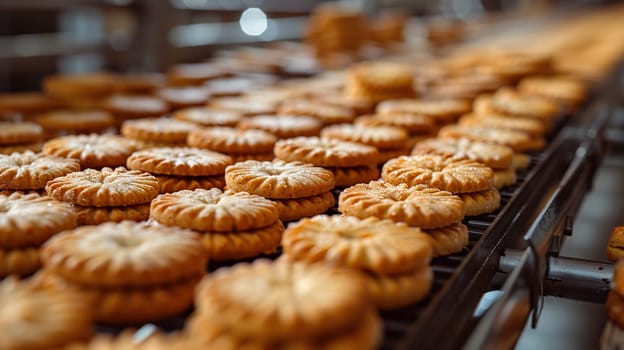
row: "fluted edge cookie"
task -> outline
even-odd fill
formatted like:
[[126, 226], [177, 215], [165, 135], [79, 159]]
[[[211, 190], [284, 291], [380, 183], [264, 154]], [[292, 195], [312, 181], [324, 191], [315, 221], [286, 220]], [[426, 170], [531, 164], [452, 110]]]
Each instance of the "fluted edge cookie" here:
[[422, 231], [430, 236], [434, 249], [434, 257], [445, 256], [460, 252], [468, 245], [469, 239], [468, 228], [463, 224], [459, 223], [435, 229], [427, 229]]
[[112, 135], [103, 135], [91, 134], [89, 135], [77, 135], [65, 136], [53, 139], [47, 142], [43, 146], [43, 153], [61, 157], [78, 159], [83, 168], [96, 168], [121, 166], [125, 165], [126, 160], [136, 149], [135, 143], [123, 137]]
[[73, 159], [69, 159], [53, 156], [46, 156], [28, 151], [23, 153], [14, 153], [10, 155], [0, 155], [0, 189], [43, 189], [49, 180], [80, 170], [80, 165], [78, 161]]
[[284, 226], [280, 220], [270, 226], [247, 231], [231, 232], [202, 232], [202, 241], [207, 251], [211, 261], [228, 261], [244, 259], [254, 257], [263, 254], [271, 254], [275, 253], [280, 244], [281, 238], [284, 231]]
[[490, 190], [476, 192], [459, 194], [460, 198], [465, 202], [465, 216], [474, 216], [491, 213], [499, 208], [500, 204], [500, 192], [495, 188], [488, 189]]
[[285, 161], [299, 161], [325, 167], [349, 167], [370, 165], [376, 162], [378, 155], [378, 151], [373, 147], [351, 142], [329, 139], [324, 139], [316, 137], [299, 137], [290, 139], [281, 140], [276, 143], [274, 151], [276, 157]]
[[192, 176], [207, 176], [220, 175], [224, 173], [227, 166], [233, 163], [231, 157], [215, 152], [187, 147], [165, 147], [161, 148], [153, 148], [133, 153], [127, 160], [127, 165], [128, 169], [145, 171], [156, 174], [165, 175]]
[[285, 221], [291, 221], [324, 213], [335, 205], [335, 200], [334, 196], [330, 191], [322, 194], [310, 197], [286, 199], [280, 199], [274, 200], [279, 205], [280, 220]]

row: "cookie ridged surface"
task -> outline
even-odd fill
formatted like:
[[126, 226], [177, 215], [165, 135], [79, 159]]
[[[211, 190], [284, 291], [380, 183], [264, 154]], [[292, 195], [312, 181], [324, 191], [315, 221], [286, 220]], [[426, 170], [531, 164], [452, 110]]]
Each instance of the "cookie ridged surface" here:
[[160, 195], [151, 202], [150, 216], [161, 224], [186, 228], [200, 231], [227, 232], [243, 231], [265, 227], [272, 225], [279, 219], [279, 212], [277, 204], [263, 197], [243, 192], [234, 193], [230, 191], [225, 192], [216, 188], [208, 190], [198, 189], [192, 191], [186, 190], [173, 193]]
[[168, 118], [148, 118], [146, 119], [129, 120], [124, 122], [121, 128], [121, 133], [128, 138], [165, 142], [183, 142], [186, 140], [188, 133], [198, 128], [196, 125], [192, 123], [180, 120]]
[[379, 149], [390, 149], [405, 148], [408, 141], [408, 133], [404, 130], [400, 128], [389, 126], [368, 126], [344, 124], [325, 127], [320, 134], [324, 138], [331, 138], [345, 141], [361, 143], [367, 145], [375, 147]]
[[515, 151], [522, 151], [539, 150], [543, 148], [545, 144], [544, 138], [538, 137], [534, 137], [524, 132], [513, 130], [500, 129], [482, 126], [449, 125], [442, 128], [438, 135], [441, 138], [465, 138], [470, 140], [496, 144], [507, 146], [511, 148]]
[[79, 160], [83, 168], [92, 168], [113, 167], [125, 165], [126, 159], [137, 149], [132, 141], [119, 136], [90, 134], [86, 135], [64, 136], [51, 140], [44, 144], [43, 151], [45, 154], [77, 159]]
[[413, 304], [425, 298], [429, 293], [433, 285], [433, 272], [430, 267], [425, 267], [407, 274], [395, 276], [368, 276], [367, 281], [373, 302], [381, 309], [394, 309]]
[[468, 245], [469, 237], [467, 227], [460, 223], [447, 226], [441, 228], [424, 230], [424, 232], [430, 236], [434, 247], [434, 256], [444, 256], [460, 252]]
[[287, 161], [299, 161], [325, 167], [346, 167], [361, 166], [375, 164], [378, 156], [377, 150], [373, 147], [351, 142], [329, 139], [324, 139], [316, 137], [299, 137], [295, 138], [278, 141], [275, 146], [274, 152], [277, 158]]
[[500, 192], [495, 188], [488, 189], [490, 190], [468, 193], [458, 194], [465, 204], [465, 208], [466, 216], [475, 216], [490, 213], [499, 208], [500, 204]]
[[71, 173], [65, 176], [49, 181], [46, 186], [47, 193], [52, 197], [59, 200], [82, 206], [94, 206], [98, 207], [109, 206], [122, 206], [140, 204], [151, 201], [159, 192], [158, 180], [150, 174], [135, 170], [126, 170], [123, 166], [115, 169], [105, 168], [100, 170], [88, 169], [78, 172]]
[[188, 136], [187, 142], [189, 146], [208, 149], [228, 154], [247, 154], [272, 153], [277, 137], [267, 132], [260, 130], [240, 130], [232, 128], [220, 127], [212, 127], [191, 132]]
[[412, 155], [437, 154], [435, 155], [452, 156], [469, 159], [483, 164], [494, 169], [505, 169], [511, 167], [514, 153], [512, 149], [506, 146], [469, 140], [464, 138], [456, 139], [443, 139], [434, 138], [417, 143], [412, 151]]
[[43, 189], [48, 181], [63, 175], [80, 170], [80, 165], [77, 160], [39, 154], [28, 151], [23, 153], [14, 153], [10, 155], [0, 155], [0, 189]]
[[306, 116], [291, 116], [287, 115], [279, 116], [268, 115], [264, 116], [257, 116], [242, 120], [238, 127], [244, 130], [251, 129], [257, 129], [266, 131], [280, 138], [288, 138], [300, 136], [316, 136], [320, 133], [322, 125], [317, 119]]
[[225, 177], [228, 188], [237, 191], [247, 192], [269, 198], [297, 198], [314, 196], [331, 190], [334, 186], [334, 177], [332, 172], [323, 168], [299, 162], [287, 162], [279, 160], [261, 162], [253, 160], [234, 164], [227, 168]]
[[83, 226], [71, 231], [67, 231], [55, 237], [45, 244], [42, 250], [42, 259], [46, 269], [73, 283], [90, 286], [113, 287], [140, 287], [166, 284], [203, 274], [207, 258], [199, 236], [193, 232], [169, 227], [151, 226], [141, 223], [124, 221], [120, 223], [107, 223], [96, 226]]
[[359, 184], [346, 189], [341, 194], [339, 198], [339, 211], [344, 214], [363, 218], [374, 217], [391, 220], [397, 222], [403, 222], [409, 225], [424, 228], [436, 228], [460, 222], [464, 216], [464, 202], [458, 197], [449, 192], [440, 190], [424, 185], [418, 185], [411, 187], [404, 184], [396, 185], [378, 182], [371, 182], [367, 184]]
[[290, 221], [321, 214], [333, 207], [335, 203], [334, 195], [330, 192], [327, 192], [316, 196], [301, 198], [274, 200], [278, 203], [280, 215], [280, 220], [285, 221]]
[[279, 246], [284, 228], [282, 222], [278, 220], [276, 223], [270, 226], [252, 230], [239, 232], [203, 232], [202, 241], [206, 249], [211, 260], [218, 261], [226, 261], [254, 257], [263, 254], [270, 254], [275, 252]]
[[410, 186], [414, 186], [420, 184], [425, 184], [429, 186], [454, 193], [476, 192], [486, 190], [493, 186], [494, 177], [494, 173], [492, 169], [480, 163], [466, 159], [433, 155], [416, 155], [414, 156], [404, 156], [390, 160], [384, 166], [382, 170], [382, 179], [387, 182], [393, 184], [399, 184], [404, 183]]
[[136, 152], [131, 155], [126, 162], [129, 169], [145, 171], [156, 174], [186, 176], [207, 176], [224, 174], [226, 166], [232, 164], [232, 159], [228, 156], [215, 152], [186, 147], [176, 147], [168, 148], [165, 147], [161, 148], [154, 148]]

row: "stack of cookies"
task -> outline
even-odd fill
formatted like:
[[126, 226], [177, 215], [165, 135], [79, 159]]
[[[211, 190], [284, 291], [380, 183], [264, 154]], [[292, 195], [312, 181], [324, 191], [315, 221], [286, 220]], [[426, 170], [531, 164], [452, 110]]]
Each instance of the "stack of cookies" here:
[[291, 138], [299, 136], [317, 136], [320, 134], [322, 123], [316, 118], [308, 116], [280, 115], [265, 115], [261, 116], [257, 116], [244, 119], [239, 123], [238, 128], [245, 130], [253, 129], [266, 131], [274, 135], [280, 139]]
[[315, 8], [310, 18], [306, 32], [306, 42], [312, 44], [318, 56], [323, 57], [338, 53], [347, 54], [357, 54], [360, 48], [364, 44], [366, 28], [365, 29], [366, 20], [363, 14], [356, 9], [334, 4], [326, 4]]
[[79, 291], [91, 301], [92, 312], [97, 322], [115, 325], [134, 325], [160, 321], [179, 315], [191, 307], [193, 300], [193, 294], [196, 284], [205, 272], [207, 257], [199, 236], [192, 232], [180, 229], [149, 226], [148, 224], [126, 221], [118, 223], [107, 223], [96, 226], [84, 226], [58, 235], [46, 243], [42, 251], [42, 258], [45, 270], [45, 277], [50, 284]]
[[238, 264], [229, 268], [223, 268], [205, 278], [198, 287], [195, 298], [196, 310], [187, 327], [192, 337], [201, 342], [192, 348], [211, 349], [349, 349], [372, 350], [379, 347], [381, 340], [382, 326], [376, 311], [371, 306], [366, 284], [358, 272], [318, 264], [310, 265], [302, 263], [282, 261], [276, 262], [256, 261], [250, 264]]
[[299, 162], [286, 162], [281, 160], [267, 161], [251, 161], [240, 162], [230, 166], [226, 170], [226, 182], [228, 189], [237, 192], [246, 192], [265, 197], [278, 203], [280, 220], [285, 221], [291, 221], [324, 213], [335, 204], [334, 195], [330, 192], [334, 187], [334, 176], [332, 172], [323, 168]]
[[433, 118], [438, 126], [442, 126], [456, 122], [460, 116], [471, 111], [472, 107], [471, 102], [458, 99], [443, 99], [431, 100], [409, 99], [400, 99], [398, 100], [390, 100], [381, 102], [376, 109], [377, 113], [383, 115], [397, 115], [407, 114], [424, 115]]
[[323, 263], [355, 269], [362, 272], [366, 277], [373, 300], [377, 306], [383, 309], [399, 308], [420, 301], [428, 295], [433, 283], [433, 273], [429, 265], [434, 250], [430, 237], [417, 228], [408, 226], [403, 223], [396, 223], [390, 220], [383, 220], [373, 217], [362, 219], [350, 216], [317, 216], [310, 219], [305, 219], [288, 227], [284, 234], [282, 241], [284, 256], [287, 260], [311, 263]]
[[429, 116], [409, 113], [400, 113], [398, 114], [375, 114], [362, 116], [356, 119], [355, 124], [365, 126], [389, 126], [403, 129], [408, 133], [409, 137], [406, 147], [410, 148], [415, 144], [423, 140], [434, 136], [438, 129], [435, 118]]
[[259, 196], [243, 192], [236, 193], [229, 191], [224, 192], [216, 188], [208, 190], [198, 189], [192, 191], [186, 190], [160, 195], [151, 202], [150, 217], [162, 225], [173, 226], [194, 230], [200, 233], [205, 247], [211, 260], [219, 261], [236, 260], [254, 257], [263, 254], [274, 253], [279, 246], [284, 227], [279, 218], [279, 209], [277, 203]]
[[114, 135], [110, 135], [89, 134], [87, 135], [72, 135], [55, 138], [46, 142], [43, 146], [43, 153], [52, 156], [74, 159], [78, 160], [82, 169], [90, 168], [97, 169], [105, 167], [115, 167], [125, 165], [127, 159], [136, 149], [136, 144], [132, 141], [120, 136]]
[[152, 147], [166, 147], [185, 146], [188, 133], [199, 128], [193, 123], [170, 118], [146, 118], [144, 119], [129, 120], [122, 123], [121, 130], [121, 134], [134, 141], [138, 148], [142, 149]]
[[71, 108], [97, 108], [104, 99], [115, 91], [117, 84], [117, 77], [109, 73], [88, 73], [86, 74], [64, 75], [55, 75], [45, 78], [43, 82], [43, 89], [46, 94], [63, 104]]
[[55, 178], [47, 183], [46, 188], [48, 195], [60, 201], [68, 202], [73, 205], [78, 217], [78, 225], [95, 225], [109, 221], [120, 221], [124, 220], [143, 221], [149, 217], [149, 202], [159, 194], [159, 184], [157, 179], [150, 174], [135, 170], [127, 170], [122, 167], [114, 169], [105, 167], [100, 170], [88, 169], [78, 172], [74, 172], [64, 176]]
[[191, 131], [188, 135], [187, 142], [189, 146], [198, 148], [211, 150], [231, 156], [234, 162], [244, 161], [250, 159], [255, 160], [268, 161], [274, 159], [273, 148], [278, 138], [272, 134], [261, 130], [243, 130], [225, 127], [212, 127]]
[[521, 80], [518, 85], [518, 91], [522, 94], [542, 97], [551, 99], [562, 105], [570, 111], [574, 111], [587, 97], [587, 89], [586, 84], [579, 79], [574, 78], [570, 76], [539, 76], [537, 77], [528, 77]]
[[375, 103], [391, 99], [397, 99], [414, 97], [415, 93], [414, 88], [413, 72], [409, 66], [396, 63], [384, 62], [367, 62], [357, 64], [351, 67], [348, 74], [345, 89], [346, 96], [353, 98], [364, 99]]
[[56, 110], [50, 112], [38, 115], [33, 119], [36, 123], [43, 127], [47, 139], [70, 134], [93, 133], [101, 133], [114, 126], [114, 118], [107, 112], [100, 110]]
[[41, 150], [41, 142], [43, 139], [43, 129], [37, 124], [29, 122], [0, 122], [0, 154], [10, 154], [14, 152], [19, 152], [30, 151], [37, 152]]
[[3, 210], [0, 214], [0, 278], [10, 275], [25, 276], [37, 271], [41, 265], [39, 254], [40, 246], [49, 238], [59, 232], [74, 228], [77, 224], [76, 214], [69, 205], [57, 201], [47, 196], [41, 196], [35, 193], [27, 194], [17, 192], [9, 195], [0, 195], [0, 206]]
[[297, 161], [314, 165], [326, 168], [334, 173], [334, 179], [336, 187], [345, 187], [357, 183], [369, 181], [378, 178], [379, 172], [376, 166], [379, 159], [379, 153], [376, 148], [362, 144], [334, 139], [321, 138], [315, 137], [299, 137], [277, 141], [275, 147], [275, 154], [277, 158], [288, 162]]
[[387, 219], [421, 229], [431, 238], [434, 249], [433, 256], [439, 256], [448, 255], [462, 251], [468, 245], [468, 234], [467, 227], [461, 223], [465, 212], [465, 205], [463, 200], [449, 192], [424, 185], [418, 185], [410, 187], [405, 184], [393, 184], [374, 181], [367, 184], [359, 184], [345, 189], [341, 194], [339, 200], [339, 211], [345, 215], [353, 216], [362, 219], [373, 217], [381, 219]]

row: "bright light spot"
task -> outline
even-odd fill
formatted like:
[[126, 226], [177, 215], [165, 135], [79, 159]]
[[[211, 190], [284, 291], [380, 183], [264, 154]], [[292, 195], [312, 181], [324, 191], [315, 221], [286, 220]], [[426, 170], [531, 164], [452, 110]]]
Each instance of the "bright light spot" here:
[[267, 17], [265, 13], [261, 9], [257, 8], [247, 8], [241, 15], [239, 23], [242, 31], [246, 34], [252, 36], [258, 36], [265, 32], [267, 28], [268, 24]]

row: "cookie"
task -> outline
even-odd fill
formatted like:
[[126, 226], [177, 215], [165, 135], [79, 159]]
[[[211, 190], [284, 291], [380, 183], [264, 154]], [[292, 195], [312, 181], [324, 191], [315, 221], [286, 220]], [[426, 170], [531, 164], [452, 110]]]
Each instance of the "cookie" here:
[[22, 276], [26, 276], [38, 271], [41, 265], [38, 248], [28, 247], [23, 248], [9, 249], [0, 248], [0, 278], [11, 275]]
[[79, 160], [82, 168], [94, 168], [113, 167], [125, 165], [127, 158], [137, 149], [131, 140], [118, 136], [90, 134], [91, 135], [80, 135], [60, 137], [46, 142], [43, 147], [43, 153], [66, 158], [73, 158]]
[[433, 273], [430, 267], [425, 267], [407, 274], [395, 276], [379, 276], [367, 275], [367, 282], [372, 299], [378, 308], [383, 309], [394, 309], [410, 305], [420, 301], [427, 297], [433, 285]]
[[176, 110], [172, 115], [173, 118], [179, 120], [190, 122], [207, 127], [217, 126], [228, 127], [235, 127], [243, 118], [241, 114], [233, 111], [220, 110], [203, 107], [195, 107], [191, 108]]
[[360, 115], [372, 112], [374, 108], [374, 104], [368, 100], [364, 98], [353, 97], [345, 96], [331, 92], [321, 95], [315, 96], [313, 97], [323, 102], [331, 105], [335, 105], [341, 107], [345, 107], [351, 109], [356, 115]]
[[311, 218], [307, 218], [289, 226], [285, 232], [282, 241], [283, 251], [292, 259], [309, 263], [324, 262], [334, 265], [364, 270], [375, 274], [388, 275], [396, 275], [410, 272], [429, 264], [433, 253], [433, 249], [429, 237], [425, 235], [418, 228], [410, 227], [404, 224], [398, 224], [390, 220], [380, 220], [374, 217], [369, 217], [363, 220], [348, 216], [326, 216], [322, 215]]
[[69, 343], [87, 340], [93, 333], [91, 315], [88, 302], [79, 295], [70, 291], [56, 289], [38, 285], [32, 281], [19, 281], [13, 277], [0, 282], [0, 327], [3, 331], [3, 335], [0, 341], [0, 349], [48, 349], [61, 347]]
[[96, 226], [85, 226], [57, 235], [42, 247], [41, 257], [46, 270], [55, 274], [72, 283], [94, 287], [115, 288], [126, 287], [144, 287], [172, 283], [192, 277], [200, 276], [204, 273], [207, 257], [198, 235], [189, 231], [169, 227], [149, 226], [143, 223], [126, 221], [119, 223], [106, 223]]
[[127, 160], [127, 165], [128, 169], [145, 171], [156, 174], [167, 175], [190, 176], [207, 176], [220, 175], [224, 173], [226, 167], [232, 163], [232, 159], [228, 156], [219, 153], [187, 147], [176, 147], [174, 148], [153, 148], [133, 153]]
[[435, 119], [429, 116], [423, 115], [404, 113], [394, 113], [390, 114], [377, 114], [358, 117], [355, 121], [355, 125], [372, 126], [391, 126], [401, 128], [412, 134], [425, 134], [430, 133], [435, 130]]
[[376, 164], [383, 164], [387, 161], [394, 158], [397, 158], [404, 155], [408, 155], [410, 153], [410, 149], [408, 146], [407, 148], [403, 148], [392, 150], [379, 150]]
[[325, 167], [345, 167], [362, 166], [374, 164], [378, 156], [377, 150], [373, 147], [368, 146], [356, 143], [315, 137], [299, 137], [278, 141], [275, 145], [274, 152], [277, 158], [287, 161], [299, 161]]
[[199, 85], [208, 80], [224, 77], [228, 75], [228, 70], [214, 63], [206, 62], [202, 62], [200, 63], [189, 63], [177, 64], [171, 67], [167, 72], [167, 82], [172, 86], [178, 86]]
[[423, 155], [432, 154], [444, 156], [452, 156], [469, 159], [483, 164], [494, 169], [506, 169], [511, 167], [514, 154], [512, 149], [505, 146], [468, 140], [464, 138], [454, 139], [449, 139], [431, 138], [420, 142], [415, 145], [412, 151], [412, 155]]
[[271, 162], [248, 161], [237, 163], [227, 167], [225, 178], [228, 188], [238, 192], [247, 192], [269, 198], [282, 199], [308, 197], [318, 195], [331, 190], [334, 186], [334, 177], [331, 171], [308, 164], [297, 162], [287, 162], [280, 160], [275, 160]]
[[77, 225], [75, 213], [69, 205], [57, 201], [49, 197], [36, 194], [24, 194], [17, 192], [8, 196], [0, 195], [0, 206], [2, 210], [0, 214], [0, 247], [9, 249], [40, 245], [53, 235], [61, 231], [71, 229]]
[[514, 153], [514, 154], [512, 162], [512, 167], [519, 170], [524, 170], [528, 168], [530, 164], [531, 160], [530, 156], [526, 154], [520, 153]]
[[345, 189], [340, 195], [338, 208], [341, 213], [361, 218], [375, 217], [395, 221], [422, 228], [437, 228], [460, 222], [464, 216], [464, 203], [460, 198], [447, 191], [443, 191], [423, 185], [416, 185], [409, 187], [405, 184], [395, 185], [373, 181], [367, 184], [359, 184]]
[[384, 101], [377, 105], [376, 111], [380, 114], [387, 114], [408, 113], [424, 115], [432, 117], [439, 123], [445, 124], [450, 122], [454, 122], [458, 117], [471, 111], [472, 107], [470, 103], [464, 100], [454, 99], [424, 100], [412, 99], [404, 99], [400, 100], [394, 100]]
[[279, 218], [279, 212], [277, 204], [262, 197], [244, 192], [234, 193], [230, 191], [224, 192], [216, 188], [208, 190], [198, 189], [192, 191], [186, 190], [173, 193], [160, 195], [151, 202], [150, 217], [165, 225], [182, 227], [199, 231], [226, 232], [244, 231], [266, 227], [275, 223]]
[[165, 85], [166, 81], [164, 75], [160, 73], [127, 73], [118, 77], [116, 87], [116, 92], [123, 94], [150, 94], [155, 92], [159, 88]]
[[29, 151], [32, 152], [40, 152], [42, 148], [42, 143], [38, 142], [37, 143], [23, 144], [12, 145], [6, 146], [0, 146], [0, 154], [9, 155], [13, 153], [21, 153]]
[[212, 99], [209, 103], [209, 107], [220, 110], [223, 110], [235, 112], [243, 116], [249, 116], [271, 114], [275, 112], [276, 108], [275, 103], [259, 99], [246, 99], [239, 97], [226, 97], [224, 98], [220, 98]]
[[16, 144], [24, 144], [35, 143], [39, 141], [43, 138], [43, 128], [37, 124], [29, 122], [6, 122], [0, 121], [0, 146], [8, 146]]
[[492, 96], [492, 107], [498, 111], [508, 114], [533, 118], [548, 122], [557, 117], [560, 112], [560, 106], [555, 102], [546, 98], [536, 96], [522, 95], [511, 89], [500, 89]]
[[147, 95], [115, 95], [106, 99], [102, 104], [102, 108], [106, 110], [119, 120], [158, 117], [168, 114], [169, 106], [161, 99]]
[[223, 189], [225, 186], [225, 178], [221, 175], [206, 177], [201, 177], [191, 176], [185, 177], [173, 176], [155, 175], [159, 183], [160, 193], [171, 193], [183, 190], [208, 189], [215, 188]]
[[387, 126], [374, 126], [368, 127], [359, 125], [341, 124], [327, 127], [322, 130], [321, 136], [324, 138], [335, 139], [352, 142], [355, 142], [375, 147], [379, 150], [398, 149], [403, 149], [407, 147], [408, 135], [406, 131], [399, 128]]
[[213, 127], [194, 131], [189, 133], [187, 141], [189, 146], [194, 147], [208, 149], [227, 154], [246, 154], [271, 153], [277, 139], [274, 135], [260, 130], [240, 130], [232, 128], [218, 127]]
[[271, 115], [262, 115], [245, 119], [240, 122], [238, 127], [243, 130], [253, 129], [262, 130], [270, 133], [281, 139], [286, 138], [290, 138], [300, 136], [318, 136], [320, 133], [322, 125], [316, 118], [306, 116], [284, 115], [275, 116]]
[[624, 249], [624, 226], [617, 226], [612, 229], [608, 243], [607, 248], [607, 256], [611, 261], [615, 261], [619, 260], [622, 256], [624, 252], [623, 247]]
[[193, 86], [189, 87], [165, 87], [157, 90], [155, 95], [162, 99], [174, 110], [182, 108], [186, 108], [205, 105], [211, 96], [210, 92], [204, 87], [198, 87]]
[[423, 184], [454, 193], [460, 193], [484, 191], [492, 187], [494, 179], [494, 173], [492, 169], [480, 163], [470, 160], [459, 158], [434, 155], [417, 155], [413, 156], [404, 156], [390, 160], [382, 167], [382, 179], [387, 182], [393, 184], [399, 184], [404, 183], [410, 186], [414, 186], [418, 184]]
[[232, 157], [234, 163], [244, 162], [249, 160], [262, 161], [272, 161], [276, 158], [275, 157], [272, 151], [271, 153], [247, 154], [233, 154], [229, 155]]
[[149, 217], [149, 204], [140, 204], [136, 205], [119, 207], [89, 207], [73, 206], [75, 212], [76, 212], [78, 225], [96, 225], [107, 222], [119, 222], [127, 220], [139, 222], [147, 220]]
[[[477, 192], [459, 194], [459, 197], [465, 202], [465, 216], [476, 216], [484, 214], [491, 213], [500, 207], [500, 193], [495, 187], [488, 190]], [[496, 177], [496, 171], [495, 173], [495, 179]]]
[[333, 171], [335, 182], [335, 186], [338, 188], [342, 188], [350, 186], [361, 183], [367, 183], [371, 181], [378, 180], [380, 176], [380, 172], [378, 166], [363, 166], [359, 167], [331, 168], [327, 169]]
[[47, 131], [73, 131], [85, 133], [102, 131], [114, 126], [114, 118], [107, 112], [99, 110], [58, 110], [39, 115], [33, 120]]
[[284, 228], [283, 224], [279, 220], [267, 227], [247, 231], [229, 232], [202, 232], [202, 241], [210, 259], [213, 261], [228, 261], [244, 259], [254, 257], [263, 254], [270, 254], [275, 253], [280, 244], [281, 239]]
[[554, 76], [549, 77], [527, 77], [520, 81], [518, 85], [518, 92], [522, 94], [540, 96], [546, 98], [552, 99], [567, 106], [574, 107], [580, 104], [587, 97], [587, 89], [584, 82], [570, 77]]
[[510, 186], [516, 183], [516, 172], [514, 168], [510, 168], [503, 170], [498, 170], [494, 171], [494, 184], [493, 184], [496, 189], [500, 189], [506, 186]]
[[[86, 100], [90, 102], [101, 98], [112, 93], [117, 85], [117, 77], [109, 73], [99, 72], [94, 73], [78, 74], [69, 75], [65, 74], [52, 75], [48, 76], [43, 80], [42, 86], [46, 95], [65, 101], [78, 100]], [[79, 105], [85, 101], [74, 101], [74, 103]]]
[[156, 178], [147, 173], [134, 170], [126, 170], [123, 166], [115, 169], [105, 168], [100, 170], [88, 169], [78, 172], [71, 173], [65, 176], [49, 181], [46, 186], [47, 193], [55, 199], [82, 206], [108, 207], [125, 206], [146, 203], [152, 200], [159, 193], [159, 185]]
[[121, 127], [121, 134], [132, 139], [147, 140], [155, 142], [178, 143], [182, 143], [186, 141], [188, 133], [197, 129], [196, 125], [192, 123], [170, 118], [148, 118], [144, 119], [140, 119], [124, 121]]
[[541, 122], [537, 120], [529, 118], [509, 116], [497, 114], [487, 114], [481, 115], [467, 114], [460, 118], [458, 125], [463, 126], [476, 126], [489, 127], [497, 129], [510, 130], [514, 130], [524, 132], [535, 137], [542, 137], [547, 131], [546, 126]]
[[468, 244], [469, 240], [468, 229], [464, 224], [459, 223], [439, 228], [423, 230], [423, 232], [429, 235], [434, 248], [434, 257], [451, 255], [462, 251]]
[[335, 200], [334, 196], [331, 192], [327, 192], [322, 194], [314, 196], [302, 198], [282, 199], [274, 200], [278, 203], [279, 209], [279, 216], [281, 221], [292, 221], [324, 213], [335, 205]]
[[6, 93], [0, 94], [0, 115], [12, 114], [31, 115], [48, 111], [59, 107], [59, 103], [53, 99], [38, 92], [22, 92], [20, 93]]
[[624, 298], [619, 293], [612, 289], [608, 294], [606, 304], [608, 318], [621, 328], [624, 327]]
[[390, 62], [385, 62], [379, 61], [377, 62], [366, 62], [355, 65], [350, 68], [347, 85], [347, 89], [357, 87], [370, 92], [386, 92], [403, 91], [408, 94], [413, 93], [413, 73], [409, 66], [402, 64]]
[[163, 142], [144, 140], [132, 139], [124, 138], [127, 140], [131, 141], [132, 145], [138, 150], [145, 150], [155, 148], [183, 147], [187, 147], [186, 142]]
[[260, 260], [250, 264], [238, 264], [232, 267], [220, 269], [203, 280], [198, 287], [196, 294], [196, 305], [198, 312], [215, 321], [215, 325], [228, 329], [236, 336], [253, 338], [266, 341], [277, 341], [292, 338], [302, 339], [321, 338], [326, 335], [346, 330], [360, 319], [368, 309], [368, 298], [366, 286], [361, 276], [355, 272], [326, 266], [284, 262], [269, 262]]
[[78, 161], [73, 159], [69, 159], [53, 156], [47, 156], [40, 154], [36, 154], [28, 151], [24, 153], [14, 153], [10, 155], [0, 155], [0, 189], [20, 189], [24, 190], [44, 188], [48, 181], [63, 175], [80, 170], [80, 165]]
[[515, 151], [529, 151], [540, 150], [545, 146], [545, 142], [543, 138], [532, 137], [527, 133], [514, 130], [509, 130], [478, 126], [468, 126], [450, 125], [442, 128], [438, 133], [438, 137], [443, 138], [465, 138], [474, 141], [497, 144], [507, 146], [511, 148]]
[[321, 102], [310, 99], [290, 99], [281, 103], [277, 111], [281, 115], [299, 115], [312, 117], [317, 119], [324, 125], [343, 123], [349, 123], [355, 118], [355, 114], [351, 109]]

